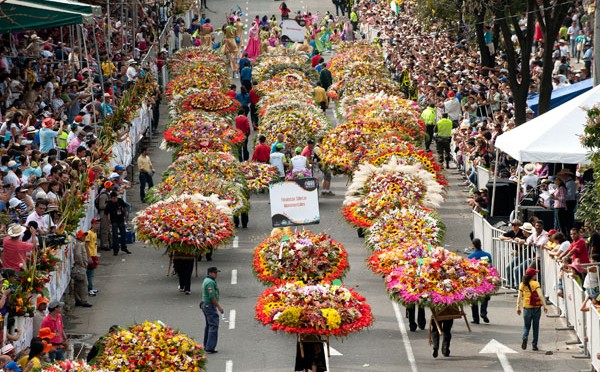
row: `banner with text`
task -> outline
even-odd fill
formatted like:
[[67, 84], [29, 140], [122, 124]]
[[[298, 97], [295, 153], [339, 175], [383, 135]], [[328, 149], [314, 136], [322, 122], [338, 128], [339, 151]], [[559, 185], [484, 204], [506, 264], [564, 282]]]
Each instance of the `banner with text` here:
[[278, 227], [315, 224], [320, 223], [319, 205], [317, 183], [317, 179], [313, 178], [306, 178], [292, 181], [277, 182], [270, 185], [270, 194], [271, 216], [273, 227]]

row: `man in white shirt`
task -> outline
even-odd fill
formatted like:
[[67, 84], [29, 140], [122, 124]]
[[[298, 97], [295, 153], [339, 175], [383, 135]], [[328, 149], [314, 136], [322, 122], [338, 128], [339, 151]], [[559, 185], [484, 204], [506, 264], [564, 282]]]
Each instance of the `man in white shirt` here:
[[306, 171], [308, 168], [309, 164], [308, 159], [304, 156], [301, 155], [302, 150], [299, 146], [295, 150], [296, 155], [291, 159], [292, 171], [293, 172], [297, 172]]
[[270, 164], [278, 169], [279, 175], [281, 179], [285, 178], [285, 165], [287, 161], [283, 152], [283, 144], [280, 143], [276, 145], [276, 152], [270, 154]]
[[46, 177], [50, 176], [51, 172], [51, 170], [54, 166], [58, 164], [58, 161], [56, 160], [56, 156], [49, 156], [48, 159], [47, 163], [43, 166], [42, 170], [44, 177]]
[[10, 184], [14, 186], [14, 188], [15, 188], [21, 185], [21, 183], [18, 177], [14, 172], [14, 170], [18, 168], [20, 164], [13, 160], [10, 160], [7, 165], [8, 169], [6, 176], [4, 176], [3, 180], [3, 184]]
[[134, 59], [130, 59], [128, 62], [129, 65], [126, 72], [127, 81], [128, 85], [137, 80], [138, 71], [137, 71], [136, 67], [137, 63]]
[[455, 97], [455, 93], [451, 90], [447, 95], [448, 99], [444, 103], [444, 113], [448, 113], [448, 117], [453, 123], [453, 127], [458, 127], [459, 121], [461, 118], [461, 106], [459, 100]]
[[44, 200], [37, 200], [35, 207], [34, 212], [29, 215], [26, 221], [26, 224], [29, 224], [29, 222], [33, 221], [37, 222], [38, 226], [38, 231], [43, 235], [50, 233], [55, 226], [49, 214], [46, 213], [48, 207], [48, 203]]

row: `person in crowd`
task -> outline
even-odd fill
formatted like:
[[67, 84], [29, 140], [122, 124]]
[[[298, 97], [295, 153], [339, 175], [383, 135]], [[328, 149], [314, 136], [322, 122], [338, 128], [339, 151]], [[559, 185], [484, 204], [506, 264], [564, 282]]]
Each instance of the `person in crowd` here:
[[95, 297], [98, 291], [99, 290], [94, 289], [94, 274], [97, 267], [99, 263], [99, 258], [97, 250], [99, 245], [97, 243], [98, 239], [97, 234], [99, 230], [100, 222], [100, 218], [93, 218], [90, 222], [90, 228], [87, 232], [85, 239], [85, 244], [86, 250], [89, 260], [86, 270], [86, 273], [88, 285], [88, 296]]
[[440, 165], [446, 164], [446, 168], [449, 168], [449, 163], [451, 159], [450, 149], [450, 145], [452, 133], [452, 122], [449, 118], [449, 113], [443, 113], [441, 118], [436, 124], [435, 130], [436, 146], [438, 154], [438, 158]]
[[87, 232], [80, 230], [75, 235], [76, 240], [73, 251], [73, 265], [71, 269], [71, 276], [74, 286], [74, 291], [76, 302], [75, 301], [76, 306], [87, 307], [93, 307], [88, 301], [88, 284], [86, 271], [90, 261], [85, 243]]
[[579, 229], [573, 227], [570, 231], [571, 243], [568, 249], [564, 252], [558, 255], [558, 259], [562, 259], [564, 257], [571, 257], [572, 261], [577, 263], [584, 264], [589, 263], [589, 257], [587, 244], [583, 238], [580, 234]]
[[56, 336], [50, 339], [51, 349], [48, 353], [50, 361], [58, 360], [59, 361], [65, 359], [65, 349], [68, 344], [67, 338], [64, 329], [64, 324], [62, 316], [62, 309], [65, 303], [54, 300], [48, 304], [48, 314], [42, 322], [41, 327], [44, 328], [49, 328]]
[[240, 130], [244, 135], [244, 139], [243, 143], [238, 146], [238, 160], [241, 162], [249, 160], [248, 141], [251, 131], [250, 126], [250, 122], [247, 116], [243, 107], [238, 108], [238, 114], [235, 119], [235, 125], [236, 129]]
[[327, 108], [328, 108], [329, 102], [326, 90], [322, 87], [322, 83], [319, 81], [314, 89], [313, 94], [315, 103], [321, 108], [324, 113], [326, 112]]
[[285, 179], [285, 170], [288, 166], [286, 158], [284, 152], [284, 146], [281, 142], [276, 145], [276, 151], [270, 154], [270, 164], [278, 169], [279, 175], [281, 179]]
[[40, 331], [42, 322], [47, 315], [47, 307], [50, 301], [45, 297], [43, 295], [39, 295], [36, 300], [36, 309], [34, 313], [33, 320], [33, 335], [37, 335]]
[[519, 287], [516, 310], [518, 315], [521, 315], [523, 309], [524, 328], [523, 329], [521, 349], [526, 350], [528, 343], [529, 332], [533, 327], [532, 348], [533, 351], [538, 351], [539, 322], [541, 315], [542, 307], [545, 314], [548, 310], [540, 284], [535, 279], [539, 271], [531, 267], [526, 270]]
[[184, 292], [186, 296], [191, 294], [191, 282], [194, 264], [195, 261], [194, 256], [180, 253], [176, 253], [173, 257], [173, 267], [178, 276], [179, 282], [178, 288], [180, 292]]
[[526, 238], [521, 229], [521, 226], [524, 224], [518, 219], [514, 219], [510, 224], [511, 229], [502, 234], [499, 238], [501, 240], [511, 241], [516, 239], [520, 239], [524, 240]]
[[37, 239], [36, 235], [37, 231], [34, 227], [28, 227], [31, 233], [32, 239], [31, 243], [20, 241], [20, 238], [26, 230], [27, 228], [18, 224], [13, 224], [9, 226], [7, 233], [8, 236], [3, 239], [3, 249], [2, 266], [13, 270], [17, 272], [21, 271], [31, 253], [35, 248], [37, 244]]
[[587, 274], [584, 279], [583, 286], [586, 296], [579, 310], [583, 312], [589, 311], [589, 306], [586, 304], [591, 303], [595, 308], [600, 308], [600, 276], [599, 272], [600, 254], [595, 253], [590, 256], [590, 263], [594, 264], [582, 270], [587, 270]]
[[215, 267], [209, 267], [207, 270], [207, 275], [202, 284], [202, 299], [200, 306], [205, 317], [206, 324], [204, 334], [204, 344], [205, 350], [209, 355], [217, 352], [216, 348], [218, 340], [219, 314], [224, 314], [224, 310], [219, 303], [220, 295], [216, 280], [219, 272], [221, 271]]

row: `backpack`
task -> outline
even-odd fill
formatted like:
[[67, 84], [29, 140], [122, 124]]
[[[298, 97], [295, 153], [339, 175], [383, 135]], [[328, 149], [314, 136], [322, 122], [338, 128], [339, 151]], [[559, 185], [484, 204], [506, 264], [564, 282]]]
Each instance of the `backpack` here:
[[99, 199], [102, 194], [106, 194], [106, 189], [102, 189], [95, 198], [94, 201], [94, 205], [97, 211], [100, 212], [99, 203]]
[[541, 307], [542, 305], [541, 299], [540, 298], [537, 292], [537, 288], [536, 290], [531, 290], [531, 287], [530, 290], [531, 294], [529, 302], [530, 307]]

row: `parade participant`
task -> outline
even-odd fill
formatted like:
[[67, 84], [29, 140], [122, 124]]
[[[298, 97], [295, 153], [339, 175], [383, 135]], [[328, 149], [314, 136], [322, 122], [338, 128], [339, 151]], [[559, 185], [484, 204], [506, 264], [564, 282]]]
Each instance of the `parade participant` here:
[[284, 147], [282, 143], [278, 143], [276, 146], [276, 151], [270, 154], [270, 164], [278, 169], [279, 177], [284, 180], [285, 177], [285, 169], [287, 165], [287, 161], [284, 152]]
[[[480, 320], [480, 315], [485, 323], [489, 323], [489, 319], [487, 316], [487, 312], [488, 304], [490, 300], [490, 296], [486, 296], [484, 299], [477, 303], [473, 303], [471, 306], [473, 320], [471, 323], [475, 324], [479, 324]], [[477, 238], [472, 240], [474, 251], [466, 258], [470, 259], [474, 259], [483, 261], [487, 261], [488, 265], [491, 265], [492, 260], [492, 256], [488, 253], [482, 250], [481, 240]]]
[[221, 271], [215, 267], [209, 267], [207, 270], [207, 275], [202, 286], [202, 302], [199, 304], [204, 314], [206, 323], [203, 342], [206, 353], [210, 354], [217, 353], [216, 347], [218, 339], [219, 317], [219, 313], [224, 314], [223, 308], [219, 305], [219, 291], [216, 280], [219, 272]]
[[229, 18], [227, 23], [223, 25], [222, 30], [224, 34], [224, 44], [221, 52], [227, 57], [234, 78], [239, 78], [238, 68], [237, 63], [237, 57], [239, 52], [237, 43], [236, 42], [236, 27], [234, 24], [234, 18]]
[[99, 259], [97, 251], [97, 233], [99, 229], [100, 224], [100, 220], [97, 218], [92, 218], [90, 224], [90, 228], [87, 232], [85, 240], [86, 244], [86, 250], [88, 255], [89, 261], [86, 270], [86, 274], [88, 282], [88, 295], [92, 297], [96, 296], [98, 291], [94, 288], [93, 281], [95, 269], [96, 269], [99, 263]]
[[548, 313], [544, 295], [539, 284], [535, 279], [536, 275], [540, 271], [530, 267], [526, 271], [519, 286], [519, 290], [517, 302], [517, 314], [521, 316], [521, 307], [523, 307], [523, 314], [524, 324], [521, 347], [524, 351], [527, 348], [529, 332], [533, 325], [532, 351], [538, 351], [539, 322], [541, 315], [542, 306], [544, 313]]
[[255, 148], [251, 160], [262, 163], [269, 163], [270, 157], [270, 147], [266, 143], [266, 136], [262, 134], [258, 137], [259, 143]]
[[[450, 345], [452, 336], [451, 331], [453, 324], [454, 319], [448, 319], [438, 320], [437, 324], [438, 323], [443, 336], [442, 344], [441, 348], [442, 354], [446, 357], [450, 357]], [[432, 356], [437, 359], [439, 348], [440, 334], [434, 320], [434, 316], [432, 313], [432, 316], [430, 328], [431, 342], [433, 346], [433, 351]], [[443, 310], [436, 314], [441, 315], [447, 311], [455, 309], [447, 307]]]
[[[426, 326], [426, 322], [425, 311], [424, 307], [420, 306], [413, 305], [406, 308], [406, 315], [409, 321], [409, 328], [411, 332], [416, 331], [417, 327], [422, 330], [424, 330]], [[417, 320], [415, 323], [415, 315], [417, 315]]]
[[191, 294], [191, 280], [193, 271], [194, 261], [194, 256], [179, 253], [175, 253], [173, 257], [173, 267], [178, 276], [179, 282], [178, 288], [180, 292], [184, 292], [186, 296]]
[[126, 230], [125, 221], [127, 213], [127, 207], [124, 201], [120, 198], [118, 196], [117, 192], [113, 191], [110, 194], [110, 198], [107, 202], [105, 208], [104, 213], [110, 217], [112, 232], [112, 241], [113, 255], [117, 257], [120, 248], [124, 253], [131, 254], [127, 247], [125, 238]]
[[295, 156], [291, 158], [290, 163], [291, 161], [292, 172], [302, 172], [308, 170], [309, 164], [308, 158], [302, 155], [301, 156], [302, 148], [298, 147], [295, 150]]
[[325, 113], [328, 107], [328, 98], [326, 90], [322, 87], [322, 83], [319, 81], [314, 89], [313, 96], [314, 94], [314, 100], [315, 102], [322, 110]]
[[142, 203], [145, 202], [146, 188], [146, 184], [148, 185], [148, 189], [151, 189], [154, 185], [152, 178], [155, 172], [152, 162], [149, 156], [149, 151], [148, 147], [142, 147], [141, 152], [138, 158], [138, 166], [140, 186], [140, 200]]
[[252, 26], [249, 30], [249, 35], [247, 44], [244, 53], [245, 57], [253, 60], [260, 55], [260, 30], [258, 22], [253, 22]]
[[249, 118], [245, 115], [245, 111], [243, 107], [238, 108], [238, 114], [235, 119], [235, 127], [239, 130], [244, 134], [244, 140], [242, 144], [238, 146], [238, 160], [241, 162], [249, 160], [248, 139], [251, 133]]

